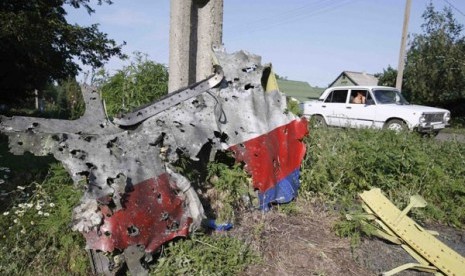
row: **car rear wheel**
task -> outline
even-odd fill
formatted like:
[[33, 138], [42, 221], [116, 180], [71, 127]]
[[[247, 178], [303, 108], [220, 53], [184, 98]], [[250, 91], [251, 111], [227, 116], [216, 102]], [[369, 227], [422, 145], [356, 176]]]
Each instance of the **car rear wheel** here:
[[311, 120], [310, 120], [313, 126], [318, 128], [323, 128], [327, 127], [327, 124], [323, 116], [319, 115], [315, 115], [311, 117]]
[[402, 120], [396, 119], [392, 119], [388, 121], [387, 121], [384, 126], [384, 129], [386, 129], [394, 131], [397, 133], [408, 130], [406, 125]]

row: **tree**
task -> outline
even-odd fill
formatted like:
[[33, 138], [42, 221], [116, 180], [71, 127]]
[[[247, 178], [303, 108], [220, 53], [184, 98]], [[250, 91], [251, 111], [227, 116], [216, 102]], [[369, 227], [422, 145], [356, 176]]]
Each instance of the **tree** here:
[[135, 53], [134, 59], [131, 64], [118, 71], [115, 75], [110, 76], [102, 70], [100, 73], [100, 77], [95, 84], [99, 86], [100, 90], [105, 101], [108, 114], [112, 116], [122, 112], [128, 112], [135, 108], [153, 101], [167, 94], [168, 90], [168, 69], [164, 65], [148, 60], [146, 56], [140, 53]]
[[[115, 41], [108, 38], [106, 34], [99, 31], [97, 25], [92, 25], [88, 27], [83, 27], [69, 24], [65, 17], [66, 13], [64, 6], [69, 5], [75, 8], [84, 7], [90, 15], [94, 11], [90, 5], [90, 0], [51, 0], [47, 1], [33, 0], [1, 0], [0, 5], [0, 87], [2, 102], [8, 102], [17, 104], [31, 96], [34, 89], [42, 90], [54, 81], [74, 77], [80, 69], [76, 59], [84, 64], [94, 67], [99, 67], [112, 56], [124, 57], [121, 52], [121, 45], [117, 45]], [[97, 4], [107, 3], [111, 5], [111, 0], [98, 0]]]
[[49, 84], [43, 91], [41, 101], [42, 108], [40, 110], [40, 117], [49, 117], [63, 119], [76, 119], [84, 114], [85, 108], [84, 100], [82, 96], [80, 86], [76, 79], [71, 77], [66, 80], [63, 80], [57, 83]]
[[389, 65], [387, 69], [383, 69], [383, 71], [384, 72], [375, 74], [375, 78], [376, 76], [378, 79], [378, 85], [393, 87], [395, 87], [397, 74], [397, 70], [393, 68]]
[[460, 103], [465, 103], [465, 39], [462, 34], [463, 26], [457, 22], [454, 18], [450, 8], [446, 8], [441, 12], [436, 11], [431, 3], [423, 14], [425, 22], [422, 26], [424, 33], [414, 35], [408, 52], [404, 78], [405, 80], [403, 90], [413, 102], [439, 106], [455, 108], [451, 104]]

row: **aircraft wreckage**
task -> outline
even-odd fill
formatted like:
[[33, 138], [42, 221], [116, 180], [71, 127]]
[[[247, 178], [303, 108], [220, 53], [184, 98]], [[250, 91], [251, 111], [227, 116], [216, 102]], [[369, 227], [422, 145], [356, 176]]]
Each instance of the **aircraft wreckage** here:
[[178, 159], [177, 151], [181, 151], [192, 159], [198, 158], [201, 150], [207, 144], [211, 154], [219, 150], [231, 151], [238, 162], [244, 162], [246, 171], [252, 176], [254, 189], [258, 191], [260, 208], [267, 209], [271, 204], [288, 202], [295, 197], [299, 186], [299, 168], [305, 153], [305, 146], [301, 140], [307, 133], [307, 121], [286, 111], [286, 98], [278, 89], [270, 66], [261, 66], [261, 57], [241, 51], [231, 54], [217, 50], [216, 54], [219, 65], [215, 67], [215, 73], [208, 78], [183, 89], [173, 92], [151, 104], [112, 120], [108, 119], [98, 92], [90, 86], [81, 86], [87, 110], [82, 117], [74, 121], [26, 117], [0, 117], [0, 131], [9, 136], [10, 152], [19, 155], [29, 151], [35, 155], [52, 155], [63, 163], [77, 187], [85, 183], [86, 189], [79, 205], [74, 208], [72, 227], [83, 234], [86, 240], [86, 247], [90, 250], [95, 273], [115, 274], [119, 266], [114, 256], [124, 259], [131, 273], [135, 275], [147, 273], [140, 260], [148, 259], [163, 244], [177, 237], [184, 237], [199, 227], [204, 216], [199, 198], [187, 179], [169, 165]]

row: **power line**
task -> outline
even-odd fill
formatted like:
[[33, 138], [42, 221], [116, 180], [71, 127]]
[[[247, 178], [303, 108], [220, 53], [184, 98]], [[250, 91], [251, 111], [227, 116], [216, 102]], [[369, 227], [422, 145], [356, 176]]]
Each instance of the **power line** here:
[[240, 27], [244, 25], [249, 26], [254, 25], [258, 25], [261, 23], [269, 23], [270, 21], [275, 22], [280, 21], [283, 19], [285, 20], [291, 17], [294, 17], [306, 12], [308, 10], [313, 10], [321, 8], [324, 8], [326, 3], [332, 5], [330, 4], [335, 3], [331, 0], [316, 0], [318, 1], [313, 1], [302, 6], [295, 8], [289, 10], [281, 11], [272, 15], [269, 15], [265, 17], [253, 19], [243, 23], [244, 24], [236, 24], [232, 26], [233, 28]]
[[444, 0], [446, 3], [458, 12], [465, 17], [465, 13], [460, 10], [449, 2], [448, 0]]
[[[272, 17], [263, 18], [255, 20], [248, 22], [248, 27], [247, 34], [268, 30], [280, 26], [307, 18], [315, 16], [321, 14], [326, 13], [353, 2], [355, 1], [343, 0], [338, 2], [325, 0], [317, 1], [316, 5], [308, 4], [299, 8], [294, 9], [282, 12], [278, 16]], [[237, 36], [240, 36], [240, 34], [233, 35], [232, 40], [237, 40]], [[265, 21], [267, 24], [256, 24], [260, 21]]]

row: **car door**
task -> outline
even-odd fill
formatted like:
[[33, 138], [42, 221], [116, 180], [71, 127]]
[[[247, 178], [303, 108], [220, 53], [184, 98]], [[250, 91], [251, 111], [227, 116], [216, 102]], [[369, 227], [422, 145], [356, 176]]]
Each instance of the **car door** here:
[[[345, 123], [345, 127], [354, 127], [358, 128], [369, 127], [373, 127], [375, 122], [376, 114], [376, 105], [370, 92], [368, 89], [355, 88], [350, 90], [350, 95], [348, 103], [345, 106], [345, 113], [347, 116]], [[357, 95], [362, 95], [362, 96], [357, 98]], [[361, 97], [363, 100], [359, 101]]]
[[349, 89], [335, 89], [330, 92], [322, 104], [322, 108], [327, 121], [327, 124], [333, 126], [343, 126], [346, 120], [346, 116], [344, 113], [348, 96]]

